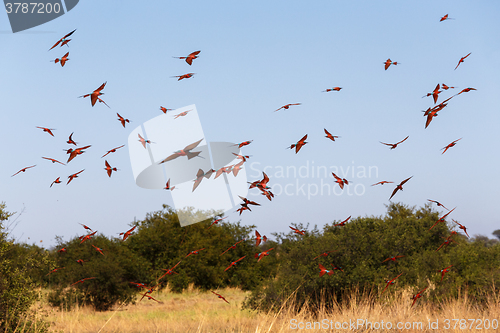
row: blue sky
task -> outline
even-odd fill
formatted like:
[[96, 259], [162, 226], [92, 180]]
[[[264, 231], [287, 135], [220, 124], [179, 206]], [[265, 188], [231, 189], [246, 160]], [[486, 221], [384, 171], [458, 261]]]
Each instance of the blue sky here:
[[[499, 3], [495, 1], [426, 1], [412, 2], [390, 1], [261, 1], [245, 2], [223, 1], [159, 2], [149, 3], [121, 1], [119, 6], [111, 2], [81, 1], [72, 11], [57, 19], [27, 31], [12, 34], [6, 13], [0, 21], [0, 109], [1, 137], [4, 160], [0, 165], [0, 201], [5, 201], [9, 211], [23, 212], [12, 234], [18, 240], [52, 247], [58, 234], [66, 240], [84, 234], [81, 222], [110, 237], [128, 229], [130, 222], [173, 202], [168, 191], [142, 189], [135, 184], [127, 147], [107, 157], [111, 165], [121, 169], [108, 178], [101, 157], [107, 150], [127, 143], [128, 136], [135, 127], [161, 114], [159, 105], [175, 109], [195, 103], [207, 141], [253, 142], [241, 150], [252, 157], [244, 165], [249, 181], [260, 179], [265, 168], [276, 196], [271, 203], [253, 189], [248, 196], [262, 205], [240, 216], [231, 209], [226, 220], [256, 225], [261, 234], [286, 231], [292, 222], [320, 226], [349, 217], [383, 215], [395, 184], [369, 186], [383, 180], [398, 182], [414, 176], [392, 200], [421, 207], [430, 198], [456, 210], [449, 216], [467, 226], [470, 235], [490, 233], [500, 227], [495, 207], [500, 197], [498, 167], [500, 76]], [[478, 90], [455, 96], [426, 129], [422, 111], [434, 105], [431, 97], [421, 98], [439, 83], [457, 87], [440, 93], [438, 103], [469, 86]], [[42, 155], [66, 161], [67, 138], [72, 132], [79, 145], [93, 146], [65, 167], [42, 160]], [[91, 92], [107, 80], [103, 98], [111, 109], [101, 104], [91, 108], [89, 100], [77, 97]], [[335, 186], [330, 172], [336, 170], [352, 183], [341, 193]], [[69, 45], [48, 50], [58, 39], [76, 28]], [[198, 49], [202, 51], [191, 67], [173, 56], [184, 56]], [[297, 154], [286, 148], [307, 134], [309, 143]], [[69, 51], [70, 58], [65, 67], [49, 62]], [[408, 135], [409, 139], [393, 150], [379, 143], [400, 141]], [[65, 186], [67, 175], [85, 169], [81, 176]], [[458, 138], [464, 138], [442, 156], [440, 149]], [[170, 77], [194, 71], [195, 77], [179, 81]], [[341, 137], [334, 142], [324, 138], [324, 128]], [[116, 112], [132, 121], [124, 129], [117, 120]], [[40, 131], [36, 126], [55, 128], [54, 137]], [[389, 58], [399, 63], [385, 71], [383, 63]], [[287, 103], [302, 103], [287, 110], [273, 111]], [[11, 178], [19, 169], [35, 164], [34, 168]], [[336, 85], [344, 88], [338, 92], [321, 92]], [[327, 177], [317, 175], [317, 168], [330, 170]], [[459, 59], [470, 52], [470, 56], [454, 71]], [[48, 187], [60, 175], [64, 183]], [[445, 13], [455, 20], [438, 21]], [[327, 194], [328, 183], [336, 192]], [[292, 170], [303, 171], [295, 178]]]

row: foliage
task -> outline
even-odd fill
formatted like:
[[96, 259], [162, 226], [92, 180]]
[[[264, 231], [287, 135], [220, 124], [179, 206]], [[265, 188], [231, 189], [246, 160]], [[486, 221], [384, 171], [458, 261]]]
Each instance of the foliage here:
[[19, 245], [8, 239], [8, 235], [5, 231], [3, 223], [9, 219], [13, 214], [6, 211], [5, 203], [0, 203], [0, 329], [5, 332], [12, 332], [22, 325], [25, 327], [25, 332], [31, 332], [33, 322], [36, 321], [38, 326], [38, 332], [44, 332], [48, 325], [33, 318], [30, 308], [36, 300], [38, 295], [35, 289], [36, 285], [30, 277], [30, 273], [40, 265], [39, 257], [30, 248]]
[[[451, 236], [455, 243], [436, 251], [452, 231], [446, 223], [438, 223], [433, 229], [429, 230], [442, 214], [432, 211], [429, 205], [417, 210], [400, 204], [390, 204], [385, 217], [368, 217], [351, 219], [344, 227], [334, 226], [338, 221], [326, 226], [322, 233], [314, 230], [302, 236], [290, 233], [275, 234], [280, 244], [279, 249], [280, 262], [278, 266], [277, 278], [268, 281], [255, 290], [245, 303], [246, 307], [254, 309], [277, 309], [295, 291], [295, 305], [298, 310], [308, 301], [312, 311], [319, 310], [320, 304], [326, 305], [345, 300], [345, 293], [355, 289], [381, 295], [388, 281], [402, 273], [394, 285], [389, 286], [384, 297], [391, 294], [391, 290], [408, 286], [414, 288], [415, 293], [429, 285], [437, 286], [428, 294], [435, 300], [456, 296], [465, 287], [470, 296], [483, 300], [485, 288], [500, 284], [500, 249], [498, 245], [489, 247], [480, 242], [470, 242], [464, 235], [458, 234]], [[327, 270], [335, 266], [340, 267], [345, 271], [334, 270], [334, 275], [319, 277], [319, 266], [320, 262]], [[441, 270], [450, 265], [454, 265], [441, 282]], [[395, 261], [382, 262], [386, 259], [398, 255], [406, 256]], [[326, 251], [336, 251], [325, 257], [313, 258]]]

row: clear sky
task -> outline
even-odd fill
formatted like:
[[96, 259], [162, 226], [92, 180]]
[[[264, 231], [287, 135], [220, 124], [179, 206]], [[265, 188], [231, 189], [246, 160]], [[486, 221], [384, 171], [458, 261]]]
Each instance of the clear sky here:
[[[135, 184], [127, 146], [106, 158], [120, 170], [108, 178], [101, 156], [108, 150], [127, 143], [132, 129], [161, 114], [160, 106], [176, 109], [195, 103], [207, 141], [253, 142], [241, 150], [252, 157], [244, 164], [249, 181], [258, 180], [265, 169], [276, 197], [271, 202], [252, 189], [248, 197], [262, 205], [240, 215], [230, 209], [227, 221], [255, 225], [261, 234], [286, 231], [291, 223], [318, 225], [360, 216], [383, 215], [396, 183], [413, 176], [392, 200], [422, 207], [430, 198], [456, 210], [448, 216], [466, 225], [470, 234], [490, 235], [500, 224], [496, 209], [499, 197], [500, 85], [500, 1], [231, 1], [147, 2], [81, 1], [72, 11], [57, 19], [24, 32], [12, 34], [6, 13], [0, 14], [0, 135], [3, 159], [0, 168], [0, 201], [6, 201], [8, 211], [23, 212], [11, 234], [18, 240], [53, 247], [56, 234], [67, 240], [85, 233], [80, 222], [110, 237], [128, 229], [131, 222], [174, 202], [169, 191], [142, 189]], [[470, 86], [478, 90], [455, 96], [426, 129], [422, 110], [434, 106], [432, 97], [425, 97], [438, 83], [456, 87], [440, 93], [438, 103]], [[80, 146], [93, 146], [65, 166], [41, 159], [42, 155], [66, 162], [66, 141], [71, 133]], [[91, 92], [106, 81], [103, 98], [111, 108], [99, 103], [91, 107], [89, 99], [77, 97]], [[69, 46], [50, 48], [57, 40], [76, 28]], [[307, 134], [307, 143], [298, 154], [286, 148]], [[351, 182], [342, 192], [334, 182], [332, 171]], [[172, 57], [184, 56], [201, 49], [192, 66]], [[70, 51], [69, 60], [64, 67], [50, 62]], [[116, 112], [132, 121], [124, 129], [117, 120]], [[408, 139], [393, 150], [379, 142], [396, 143], [409, 135]], [[194, 77], [179, 81], [171, 76], [194, 72]], [[325, 138], [324, 127], [339, 137], [335, 142]], [[66, 186], [67, 176], [84, 169], [81, 175]], [[384, 62], [389, 58], [399, 63], [384, 71]], [[35, 127], [53, 127], [55, 138]], [[302, 103], [287, 110], [273, 111], [288, 103]], [[460, 138], [456, 145], [443, 154], [441, 148]], [[34, 168], [12, 177], [19, 169], [36, 164]], [[385, 179], [395, 184], [369, 186]], [[472, 53], [455, 71], [459, 58]], [[63, 183], [48, 187], [59, 175]], [[321, 92], [339, 85], [342, 91]], [[439, 22], [446, 13], [452, 19]]]

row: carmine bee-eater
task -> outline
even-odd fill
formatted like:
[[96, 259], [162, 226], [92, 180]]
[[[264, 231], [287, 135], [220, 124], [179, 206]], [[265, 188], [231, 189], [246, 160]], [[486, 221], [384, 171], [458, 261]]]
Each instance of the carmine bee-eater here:
[[53, 45], [49, 50], [49, 51], [54, 48], [61, 43], [61, 48], [63, 45], [70, 46], [68, 45], [67, 45], [71, 39], [67, 39], [67, 37], [71, 36], [76, 30], [76, 29], [71, 32], [67, 34]]
[[186, 63], [189, 63], [187, 64], [192, 65], [192, 61], [197, 58], [198, 58], [198, 54], [202, 51], [196, 51], [191, 53], [187, 56], [183, 57], [172, 57], [174, 58], [181, 59], [185, 59]]

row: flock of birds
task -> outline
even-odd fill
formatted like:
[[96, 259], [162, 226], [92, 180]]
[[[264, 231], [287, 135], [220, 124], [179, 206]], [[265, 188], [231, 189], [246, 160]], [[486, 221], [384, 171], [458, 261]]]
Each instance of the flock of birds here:
[[[425, 128], [429, 126], [434, 117], [447, 106], [449, 101], [456, 96], [477, 89], [468, 87], [436, 105], [440, 94], [444, 91], [456, 88], [443, 84], [437, 84], [434, 90], [422, 97], [432, 96], [435, 105], [422, 112], [427, 116]], [[200, 169], [194, 178], [193, 191], [199, 186], [203, 178], [210, 178], [213, 173], [217, 179], [222, 173], [232, 173], [236, 177], [239, 171], [250, 156], [233, 154], [242, 161], [235, 165], [226, 166], [216, 170], [212, 169], [206, 172]], [[155, 285], [151, 286], [138, 282], [129, 282], [138, 288], [147, 290], [142, 294], [141, 300], [145, 298], [162, 303], [151, 296], [151, 295], [162, 282], [163, 278], [168, 275], [179, 274], [174, 271], [182, 261], [180, 261], [170, 269], [161, 269], [166, 272], [157, 280]], [[198, 156], [200, 152], [193, 151], [203, 139], [201, 139], [175, 152], [158, 163], [160, 164], [185, 156], [189, 160]], [[268, 184], [270, 180], [264, 171], [263, 178], [250, 183], [249, 189], [257, 188], [270, 202], [274, 196]], [[81, 96], [83, 98], [90, 97], [92, 108], [98, 101], [109, 107], [101, 98], [107, 82], [105, 82], [92, 92]], [[66, 165], [92, 145], [87, 145], [83, 147], [64, 149], [69, 156]], [[332, 275], [337, 270], [344, 272], [343, 267], [338, 267], [330, 263], [333, 269], [327, 269], [319, 262], [319, 278], [325, 275]], [[296, 155], [307, 143], [307, 133], [298, 141], [290, 145], [287, 149], [295, 149]], [[237, 211], [241, 215], [243, 211], [247, 210], [251, 211], [249, 205], [261, 206], [260, 204], [240, 196], [243, 202]], [[67, 39], [77, 30], [75, 29], [56, 42], [49, 50], [53, 49], [57, 46], [67, 46], [71, 39]], [[173, 57], [184, 60], [190, 67], [194, 60], [198, 58], [201, 51], [195, 51], [184, 57]], [[81, 225], [90, 233], [80, 236], [81, 244], [90, 239], [98, 232], [83, 224]], [[333, 171], [332, 176], [341, 189], [350, 184], [347, 179], [338, 177]], [[458, 233], [453, 230], [436, 252], [452, 243], [456, 243], [451, 237]], [[393, 198], [396, 193], [403, 190], [403, 185], [410, 180], [413, 176], [402, 181], [395, 187], [389, 200]], [[69, 60], [69, 51], [63, 56], [52, 61], [64, 67]], [[267, 237], [261, 235], [255, 230], [255, 246], [259, 247], [261, 242], [267, 242]], [[270, 253], [274, 248], [252, 255], [258, 262]], [[117, 167], [113, 167], [105, 160], [105, 170], [110, 178], [113, 171], [118, 171]], [[395, 278], [385, 281], [386, 285], [382, 292], [382, 294], [404, 273], [400, 273]], [[246, 255], [232, 262], [224, 271], [229, 271], [248, 256]], [[391, 150], [406, 141], [410, 136], [406, 136], [403, 140], [396, 143], [379, 143], [389, 146]], [[147, 144], [155, 143], [138, 135], [138, 141], [147, 150]], [[293, 106], [298, 106], [302, 103], [288, 103], [274, 111], [287, 110]], [[188, 73], [172, 77], [182, 80], [194, 77], [195, 73]], [[413, 301], [412, 307], [428, 287], [428, 286], [412, 296]], [[442, 280], [454, 265], [450, 265], [439, 271]], [[67, 185], [86, 169], [83, 169], [68, 176]], [[440, 222], [446, 222], [445, 218], [456, 208], [454, 208], [437, 220], [430, 230]], [[130, 121], [117, 113], [118, 119], [124, 128]], [[382, 262], [395, 262], [405, 255], [397, 255], [386, 259]], [[122, 233], [124, 241], [129, 237], [136, 227], [136, 226]], [[341, 137], [332, 135], [325, 127], [326, 138], [332, 141]], [[442, 149], [444, 154], [449, 148], [454, 147], [461, 138], [452, 142]], [[220, 256], [235, 248], [240, 243], [247, 239], [242, 239], [225, 250]], [[388, 59], [384, 63], [385, 71], [392, 65], [400, 64]], [[342, 86], [325, 89], [323, 92], [341, 92]], [[87, 277], [70, 284], [74, 286], [97, 277]], [[290, 226], [294, 233], [304, 236], [306, 231]], [[54, 129], [36, 126], [53, 137]], [[113, 153], [126, 145], [122, 145], [106, 152], [101, 158]], [[202, 248], [188, 253], [185, 258], [198, 254], [206, 248]], [[36, 164], [23, 168], [15, 173], [12, 177], [36, 166]], [[318, 255], [314, 259], [326, 257], [331, 253], [337, 251], [327, 251]], [[105, 250], [92, 244], [95, 250], [102, 255], [106, 255]], [[344, 227], [351, 217], [352, 216], [333, 226]], [[240, 148], [249, 145], [252, 140], [235, 144]], [[460, 58], [455, 70], [460, 66], [470, 54]], [[54, 163], [65, 164], [53, 158], [47, 157], [41, 157]], [[209, 229], [227, 217], [215, 219], [208, 229]], [[70, 134], [67, 144], [78, 146]], [[170, 186], [170, 178], [164, 189], [172, 191], [176, 186]], [[189, 110], [176, 115], [174, 119], [188, 115]], [[160, 106], [160, 110], [165, 114], [173, 110]], [[453, 220], [468, 236], [466, 227]], [[49, 185], [51, 186], [61, 183], [60, 176]], [[83, 266], [89, 260], [77, 259], [77, 263]], [[384, 180], [372, 185], [381, 185], [394, 182]], [[224, 301], [230, 303], [221, 295], [213, 291], [211, 292]], [[437, 201], [428, 199], [430, 201], [448, 210], [444, 205]], [[52, 270], [47, 275], [65, 268], [61, 267]], [[67, 252], [66, 248], [58, 249], [59, 253]], [[445, 15], [440, 21], [452, 19]]]

